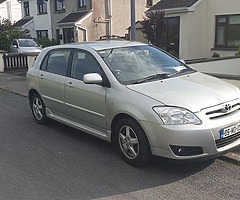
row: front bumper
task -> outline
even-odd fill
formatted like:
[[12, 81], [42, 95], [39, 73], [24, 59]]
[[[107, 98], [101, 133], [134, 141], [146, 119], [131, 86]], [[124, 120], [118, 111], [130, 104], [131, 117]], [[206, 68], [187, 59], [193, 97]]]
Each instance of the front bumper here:
[[[165, 157], [178, 160], [185, 160], [201, 158], [208, 157], [216, 157], [220, 155], [224, 154], [235, 148], [240, 147], [240, 133], [235, 133], [234, 135], [227, 137], [223, 139], [220, 139], [220, 130], [236, 124], [240, 124], [240, 112], [238, 112], [233, 115], [231, 115], [212, 120], [205, 118], [202, 116], [198, 117], [204, 122], [200, 125], [163, 125], [159, 119], [159, 123], [157, 123], [142, 121], [141, 123], [147, 135], [151, 148], [153, 156], [154, 155]], [[218, 145], [220, 141], [221, 145]]]

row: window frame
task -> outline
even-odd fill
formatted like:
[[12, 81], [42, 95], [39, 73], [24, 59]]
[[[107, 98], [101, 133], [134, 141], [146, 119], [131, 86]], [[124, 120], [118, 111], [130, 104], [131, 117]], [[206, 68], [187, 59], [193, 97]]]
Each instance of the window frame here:
[[[231, 15], [216, 15], [215, 18], [215, 41], [214, 45], [215, 49], [225, 49], [234, 50], [238, 49], [239, 45], [235, 45], [235, 46], [226, 44], [228, 43], [229, 35], [230, 33], [229, 28], [231, 24], [229, 24], [229, 21], [230, 17], [235, 16], [239, 16], [240, 18], [240, 14], [233, 14]], [[218, 38], [219, 34], [218, 29], [220, 27], [224, 27], [224, 45], [218, 44]], [[219, 19], [225, 17], [226, 21], [224, 22], [218, 22]], [[239, 25], [240, 27], [240, 22]]]
[[[37, 38], [38, 39], [44, 38], [48, 39], [48, 30], [36, 30]], [[46, 34], [46, 36], [42, 36], [44, 35], [41, 33], [45, 32]]]
[[38, 12], [39, 15], [43, 14], [47, 14], [47, 2], [42, 1], [44, 2], [40, 4], [40, 3], [37, 4], [37, 8]]
[[87, 6], [87, 0], [78, 0], [78, 6], [79, 8], [83, 8]]
[[149, 7], [153, 6], [153, 0], [146, 0], [146, 6]]
[[24, 12], [24, 16], [27, 17], [25, 16], [30, 16], [30, 10], [29, 1], [25, 1], [23, 2]]
[[[65, 0], [60, 1], [56, 0], [55, 1], [55, 11], [58, 12], [64, 12], [66, 9], [65, 4]], [[62, 8], [59, 8], [60, 7]]]

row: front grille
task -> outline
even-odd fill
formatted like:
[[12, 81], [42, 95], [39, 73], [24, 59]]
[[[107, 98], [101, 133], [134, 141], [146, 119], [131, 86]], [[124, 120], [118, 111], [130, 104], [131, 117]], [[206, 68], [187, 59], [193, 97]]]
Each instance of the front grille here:
[[215, 140], [217, 148], [219, 148], [223, 147], [232, 143], [238, 139], [240, 138], [240, 132], [239, 132], [235, 134], [227, 137], [223, 139], [221, 139]]
[[240, 99], [235, 99], [235, 100], [228, 102], [223, 103], [209, 108], [204, 109], [203, 111], [209, 118], [210, 119], [215, 119], [221, 117], [223, 117], [227, 115], [232, 114], [235, 112], [238, 112], [240, 109]]

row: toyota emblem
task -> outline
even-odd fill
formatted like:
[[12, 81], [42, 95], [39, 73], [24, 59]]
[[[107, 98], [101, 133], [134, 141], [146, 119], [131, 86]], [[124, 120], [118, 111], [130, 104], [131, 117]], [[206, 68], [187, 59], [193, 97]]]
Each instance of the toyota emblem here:
[[225, 107], [225, 111], [227, 111], [227, 112], [231, 110], [232, 108], [233, 107], [229, 104], [226, 104]]

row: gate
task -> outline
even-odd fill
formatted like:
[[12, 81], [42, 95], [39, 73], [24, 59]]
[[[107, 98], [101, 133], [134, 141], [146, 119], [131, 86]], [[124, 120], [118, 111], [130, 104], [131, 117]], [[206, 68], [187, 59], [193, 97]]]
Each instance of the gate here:
[[4, 71], [9, 71], [21, 69], [28, 69], [28, 62], [27, 55], [20, 54], [6, 53], [7, 54], [3, 54], [4, 66]]

